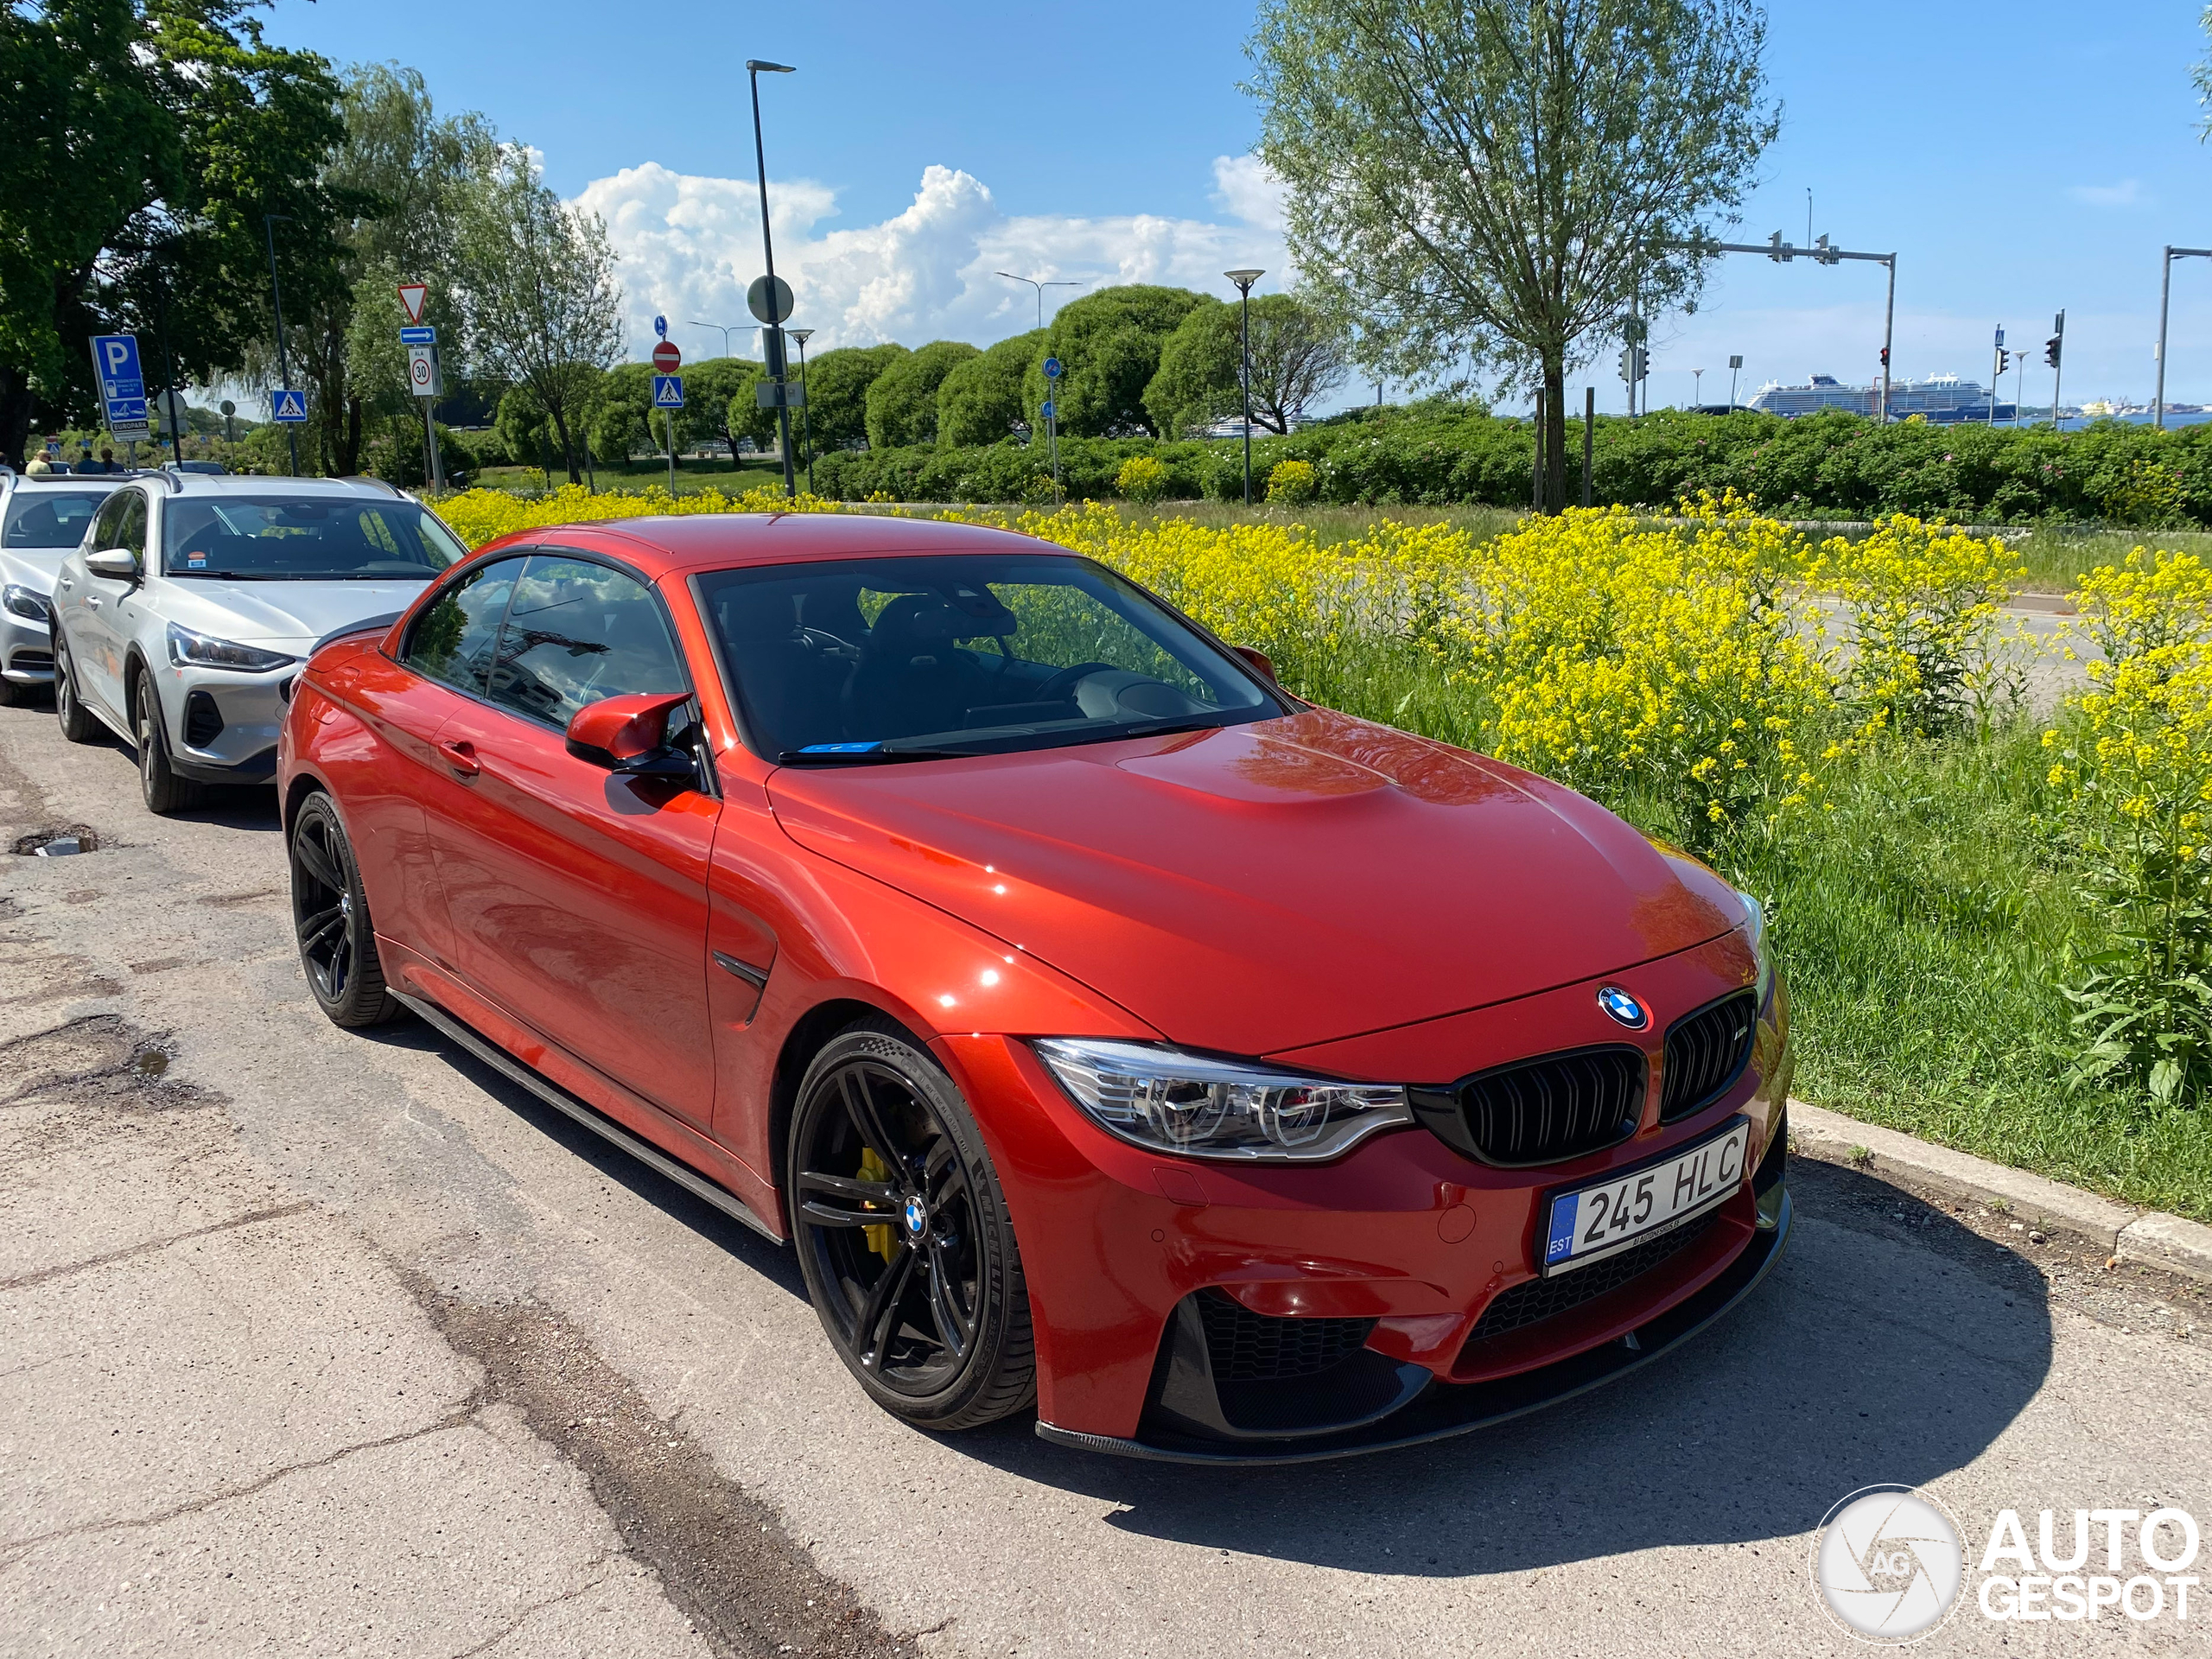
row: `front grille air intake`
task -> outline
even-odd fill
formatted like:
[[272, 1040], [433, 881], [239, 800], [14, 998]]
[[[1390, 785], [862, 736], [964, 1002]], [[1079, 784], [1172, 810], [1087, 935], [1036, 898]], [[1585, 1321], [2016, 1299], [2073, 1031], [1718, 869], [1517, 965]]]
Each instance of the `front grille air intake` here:
[[1718, 1217], [1717, 1212], [1709, 1212], [1673, 1230], [1575, 1270], [1548, 1278], [1531, 1279], [1502, 1292], [1487, 1305], [1462, 1350], [1463, 1363], [1478, 1344], [1548, 1319], [1616, 1290], [1706, 1238]]
[[1662, 1123], [1675, 1122], [1713, 1103], [1738, 1079], [1751, 1052], [1757, 1020], [1754, 992], [1745, 989], [1681, 1019], [1669, 1028], [1665, 1037], [1660, 1119]]
[[1314, 1376], [1329, 1370], [1363, 1348], [1376, 1321], [1371, 1319], [1272, 1317], [1254, 1313], [1222, 1291], [1210, 1288], [1200, 1293], [1197, 1300], [1214, 1376], [1217, 1382], [1273, 1381]]
[[1633, 1132], [1642, 1110], [1649, 1066], [1643, 1052], [1630, 1046], [1609, 1046], [1541, 1057], [1481, 1072], [1445, 1090], [1419, 1089], [1408, 1092], [1416, 1112], [1433, 1133], [1456, 1148], [1491, 1165], [1517, 1168], [1556, 1162], [1613, 1145]]

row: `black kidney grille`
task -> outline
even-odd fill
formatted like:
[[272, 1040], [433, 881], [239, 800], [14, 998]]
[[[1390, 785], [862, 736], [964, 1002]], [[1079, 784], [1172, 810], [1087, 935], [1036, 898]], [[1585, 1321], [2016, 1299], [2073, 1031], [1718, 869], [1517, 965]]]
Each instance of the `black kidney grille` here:
[[1198, 1303], [1216, 1381], [1243, 1382], [1304, 1377], [1328, 1370], [1363, 1346], [1376, 1321], [1371, 1319], [1319, 1318], [1277, 1318], [1255, 1313], [1222, 1291], [1209, 1288], [1198, 1294]]
[[1669, 1029], [1665, 1039], [1661, 1121], [1669, 1123], [1710, 1103], [1736, 1081], [1751, 1053], [1757, 1020], [1754, 992], [1746, 989], [1686, 1016]]
[[1467, 1340], [1466, 1347], [1548, 1319], [1616, 1290], [1703, 1239], [1718, 1218], [1717, 1212], [1710, 1212], [1669, 1233], [1565, 1274], [1529, 1280], [1501, 1293], [1488, 1304]]
[[1529, 1166], [1565, 1160], [1612, 1144], [1631, 1132], [1641, 1111], [1648, 1066], [1642, 1051], [1616, 1046], [1553, 1055], [1502, 1067], [1467, 1080], [1458, 1090], [1469, 1135], [1479, 1156], [1500, 1165]]

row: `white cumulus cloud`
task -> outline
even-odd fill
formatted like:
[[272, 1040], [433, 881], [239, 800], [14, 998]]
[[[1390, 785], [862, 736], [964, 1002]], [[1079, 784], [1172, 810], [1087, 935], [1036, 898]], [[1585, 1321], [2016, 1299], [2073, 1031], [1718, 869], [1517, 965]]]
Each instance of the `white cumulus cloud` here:
[[2069, 188], [2068, 193], [2074, 200], [2091, 207], [2117, 208], [2146, 205], [2150, 200], [2139, 180], [2129, 178], [2111, 185], [2079, 185]]
[[[1166, 283], [1226, 295], [1224, 270], [1255, 263], [1287, 284], [1280, 186], [1253, 157], [1219, 157], [1213, 165], [1217, 221], [1146, 214], [1094, 217], [1004, 214], [984, 183], [965, 171], [934, 165], [925, 169], [911, 205], [875, 225], [835, 228], [836, 191], [812, 181], [770, 181], [769, 194], [779, 273], [791, 283], [798, 304], [791, 325], [816, 328], [810, 351], [893, 340], [913, 346], [939, 338], [986, 344], [1035, 326], [1036, 293], [998, 271], [1081, 284], [1046, 290], [1046, 316], [1070, 298], [1108, 283]], [[744, 290], [761, 268], [758, 195], [753, 181], [683, 175], [649, 162], [588, 184], [575, 201], [605, 219], [626, 295], [627, 340], [635, 356], [652, 343], [652, 316], [667, 315], [672, 334], [691, 355], [721, 350], [721, 334], [686, 326], [696, 321], [749, 327]], [[741, 352], [757, 352], [757, 340], [740, 333], [732, 340]]]

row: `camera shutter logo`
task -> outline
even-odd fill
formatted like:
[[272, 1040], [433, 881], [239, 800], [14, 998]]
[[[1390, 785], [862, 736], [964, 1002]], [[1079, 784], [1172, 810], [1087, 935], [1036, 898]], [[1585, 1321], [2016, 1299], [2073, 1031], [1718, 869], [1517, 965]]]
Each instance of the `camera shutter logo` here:
[[1944, 1622], [1958, 1602], [1963, 1575], [1963, 1554], [1958, 1525], [1936, 1499], [1915, 1488], [1883, 1484], [1853, 1492], [1831, 1510], [1813, 1537], [1811, 1570], [1821, 1604], [1850, 1633], [1875, 1643], [1904, 1644], [1927, 1636]]

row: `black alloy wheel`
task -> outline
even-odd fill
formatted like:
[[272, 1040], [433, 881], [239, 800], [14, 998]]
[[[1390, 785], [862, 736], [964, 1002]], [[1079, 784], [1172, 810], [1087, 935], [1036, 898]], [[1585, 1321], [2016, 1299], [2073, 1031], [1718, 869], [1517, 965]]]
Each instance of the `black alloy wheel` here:
[[915, 1040], [889, 1020], [869, 1020], [832, 1039], [807, 1069], [794, 1110], [788, 1193], [803, 1274], [822, 1323], [843, 1361], [876, 1402], [916, 1427], [941, 1432], [980, 1426], [1021, 1410], [1034, 1400], [1034, 1341], [1020, 1258], [1004, 1198], [971, 1116], [951, 1081]]
[[331, 797], [319, 790], [307, 798], [296, 814], [289, 839], [293, 917], [302, 966], [319, 1006], [333, 1022], [346, 1028], [370, 1026], [394, 1018], [402, 1007], [385, 988], [369, 912], [350, 845]]
[[81, 702], [74, 677], [73, 663], [58, 626], [53, 630], [54, 669], [54, 706], [64, 740], [75, 744], [91, 744], [99, 734], [99, 723]]
[[132, 724], [144, 803], [149, 811], [162, 817], [199, 805], [203, 795], [203, 785], [179, 776], [171, 766], [158, 696], [150, 672], [142, 670], [132, 681]]

